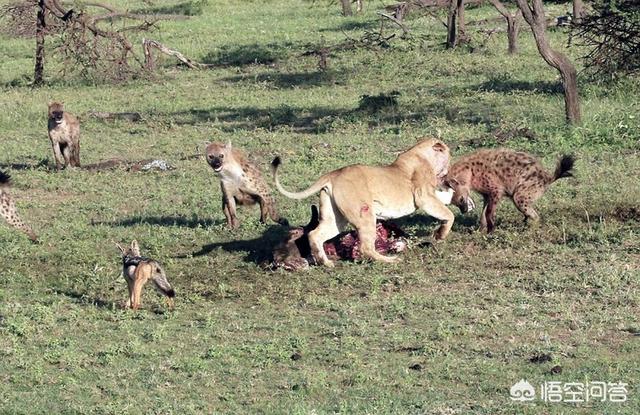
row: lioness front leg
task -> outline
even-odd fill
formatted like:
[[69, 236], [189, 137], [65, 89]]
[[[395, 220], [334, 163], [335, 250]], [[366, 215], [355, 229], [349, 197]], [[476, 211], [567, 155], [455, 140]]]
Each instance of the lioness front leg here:
[[429, 215], [443, 222], [435, 232], [433, 237], [437, 240], [442, 240], [446, 238], [453, 225], [455, 217], [453, 213], [438, 199], [435, 196], [427, 195], [418, 200], [420, 204], [418, 207], [424, 211]]

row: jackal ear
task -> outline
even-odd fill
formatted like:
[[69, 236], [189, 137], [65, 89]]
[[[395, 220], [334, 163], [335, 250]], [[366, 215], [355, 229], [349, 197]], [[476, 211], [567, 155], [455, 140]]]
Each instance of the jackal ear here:
[[120, 250], [121, 254], [125, 255], [125, 249], [118, 243], [114, 243], [116, 247]]
[[440, 141], [436, 141], [433, 145], [432, 148], [437, 151], [442, 152], [443, 152], [447, 151], [448, 147], [444, 143]]
[[140, 251], [139, 245], [137, 241], [137, 240], [133, 239], [130, 246], [131, 248], [131, 250], [134, 254], [139, 255]]

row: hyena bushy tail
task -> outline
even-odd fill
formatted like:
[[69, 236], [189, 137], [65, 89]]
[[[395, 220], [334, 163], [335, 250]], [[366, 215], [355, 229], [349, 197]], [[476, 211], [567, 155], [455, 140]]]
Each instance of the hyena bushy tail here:
[[558, 161], [553, 177], [553, 182], [561, 178], [569, 177], [573, 176], [572, 170], [576, 159], [573, 155], [565, 155]]

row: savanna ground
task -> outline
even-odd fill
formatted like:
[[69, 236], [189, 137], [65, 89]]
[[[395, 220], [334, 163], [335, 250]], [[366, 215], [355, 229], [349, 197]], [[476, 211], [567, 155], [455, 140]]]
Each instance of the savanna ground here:
[[[378, 28], [378, 2], [369, 2], [363, 16], [341, 18], [338, 5], [297, 1], [241, 2], [228, 0], [179, 6], [174, 11], [195, 14], [189, 20], [163, 23], [159, 32], [148, 35], [198, 60], [218, 65], [207, 71], [183, 70], [167, 58], [155, 77], [121, 84], [91, 83], [72, 78], [61, 81], [55, 59], [47, 62], [47, 87], [30, 89], [34, 39], [1, 38], [0, 166], [12, 174], [19, 209], [41, 237], [37, 246], [3, 224], [0, 228], [0, 413], [431, 413], [438, 414], [639, 413], [640, 307], [640, 102], [640, 82], [629, 80], [603, 85], [581, 78], [583, 125], [566, 128], [557, 74], [539, 56], [528, 32], [522, 33], [518, 57], [506, 56], [506, 37], [494, 35], [483, 48], [444, 51], [444, 27], [430, 16], [410, 19], [413, 41], [393, 40], [390, 49], [359, 49], [331, 54], [327, 72], [318, 72], [316, 58], [302, 53], [319, 44], [330, 45]], [[286, 230], [273, 224], [260, 225], [256, 208], [240, 210], [242, 226], [232, 233], [225, 228], [218, 182], [201, 156], [204, 141], [229, 140], [248, 151], [265, 170], [275, 154], [284, 157], [283, 180], [287, 188], [304, 188], [323, 172], [351, 163], [387, 163], [422, 136], [440, 136], [453, 150], [453, 158], [482, 147], [505, 146], [538, 154], [550, 170], [563, 152], [578, 155], [576, 178], [556, 182], [537, 205], [543, 224], [528, 230], [510, 201], [500, 205], [497, 231], [490, 236], [477, 232], [477, 212], [462, 216], [457, 209], [454, 230], [445, 243], [432, 245], [430, 236], [437, 224], [420, 213], [397, 222], [411, 234], [411, 247], [400, 264], [342, 263], [332, 270], [316, 267], [301, 273], [265, 272], [259, 265]], [[111, 159], [165, 159], [176, 167], [170, 172], [130, 172], [123, 168], [103, 171], [71, 170], [55, 173], [46, 132], [46, 102], [57, 98], [82, 118], [82, 163], [89, 164]], [[162, 261], [178, 295], [172, 312], [148, 285], [142, 310], [135, 312], [121, 308], [127, 293], [114, 243], [138, 239], [144, 254]], [[515, 403], [509, 399], [509, 387], [522, 378], [537, 386], [544, 382], [628, 382], [628, 402], [575, 404]], [[297, 202], [277, 196], [283, 214], [294, 224], [306, 223], [313, 199]], [[142, 122], [103, 122], [87, 115], [92, 110], [141, 112]], [[360, 97], [387, 94], [398, 90], [397, 104], [376, 109]], [[490, 7], [468, 10], [468, 20], [498, 15]], [[153, 7], [141, 2], [117, 2], [134, 10], [176, 4], [157, 1]], [[564, 50], [568, 34], [552, 30], [553, 45]], [[569, 10], [569, 4], [548, 6], [554, 16]], [[576, 60], [584, 51], [571, 47], [565, 51]]]

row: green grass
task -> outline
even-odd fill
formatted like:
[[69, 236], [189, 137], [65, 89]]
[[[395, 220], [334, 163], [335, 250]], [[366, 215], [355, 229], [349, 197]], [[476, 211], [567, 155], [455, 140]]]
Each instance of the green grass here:
[[[429, 16], [409, 20], [414, 41], [393, 40], [391, 49], [334, 52], [325, 73], [318, 72], [316, 57], [302, 55], [316, 45], [331, 45], [378, 28], [375, 10], [383, 4], [370, 1], [363, 16], [341, 18], [338, 5], [277, 0], [266, 2], [119, 2], [133, 10], [150, 9], [191, 15], [188, 20], [162, 23], [158, 32], [146, 34], [198, 60], [219, 65], [202, 72], [179, 68], [167, 57], [154, 78], [119, 84], [93, 83], [74, 78], [59, 79], [59, 63], [51, 56], [47, 66], [47, 87], [30, 89], [34, 39], [0, 38], [0, 143], [0, 166], [14, 176], [13, 189], [21, 214], [41, 236], [37, 246], [3, 224], [0, 231], [0, 413], [409, 413], [456, 414], [639, 413], [640, 307], [640, 115], [638, 79], [606, 85], [580, 79], [583, 125], [567, 128], [557, 73], [542, 61], [528, 32], [521, 35], [521, 54], [509, 58], [503, 34], [493, 36], [484, 49], [445, 51], [443, 25]], [[452, 235], [437, 247], [428, 242], [437, 223], [419, 214], [397, 222], [411, 235], [411, 247], [400, 264], [342, 263], [332, 270], [316, 267], [302, 273], [266, 272], [259, 265], [286, 230], [272, 224], [260, 225], [256, 208], [240, 210], [241, 228], [231, 233], [224, 225], [218, 182], [200, 155], [205, 141], [230, 141], [246, 150], [265, 171], [273, 155], [283, 156], [283, 183], [290, 188], [303, 188], [324, 172], [353, 162], [385, 163], [424, 135], [441, 137], [453, 150], [454, 158], [480, 147], [505, 146], [534, 153], [551, 169], [561, 153], [577, 154], [576, 178], [555, 183], [537, 205], [543, 224], [527, 230], [519, 214], [507, 200], [499, 207], [497, 232], [489, 236], [476, 232], [477, 214], [457, 215]], [[164, 158], [176, 167], [171, 172], [54, 171], [46, 129], [46, 101], [61, 100], [82, 119], [82, 163], [89, 164], [111, 159]], [[127, 294], [115, 242], [137, 238], [145, 254], [161, 261], [178, 295], [174, 312], [148, 286], [140, 312], [121, 309]], [[545, 381], [630, 383], [627, 403], [552, 404], [511, 402], [508, 388], [523, 377], [536, 386]], [[283, 215], [296, 224], [307, 223], [311, 200], [298, 202], [277, 197]], [[141, 112], [143, 122], [104, 122], [88, 116], [89, 110]], [[373, 111], [361, 97], [399, 92], [396, 105]], [[488, 6], [467, 11], [469, 21], [497, 14]], [[567, 33], [551, 31], [554, 46], [565, 49]], [[569, 5], [551, 5], [550, 16], [565, 12]], [[531, 138], [502, 134], [528, 128]], [[549, 354], [553, 360], [534, 364], [535, 356]], [[576, 60], [584, 51], [571, 48], [564, 50]]]

